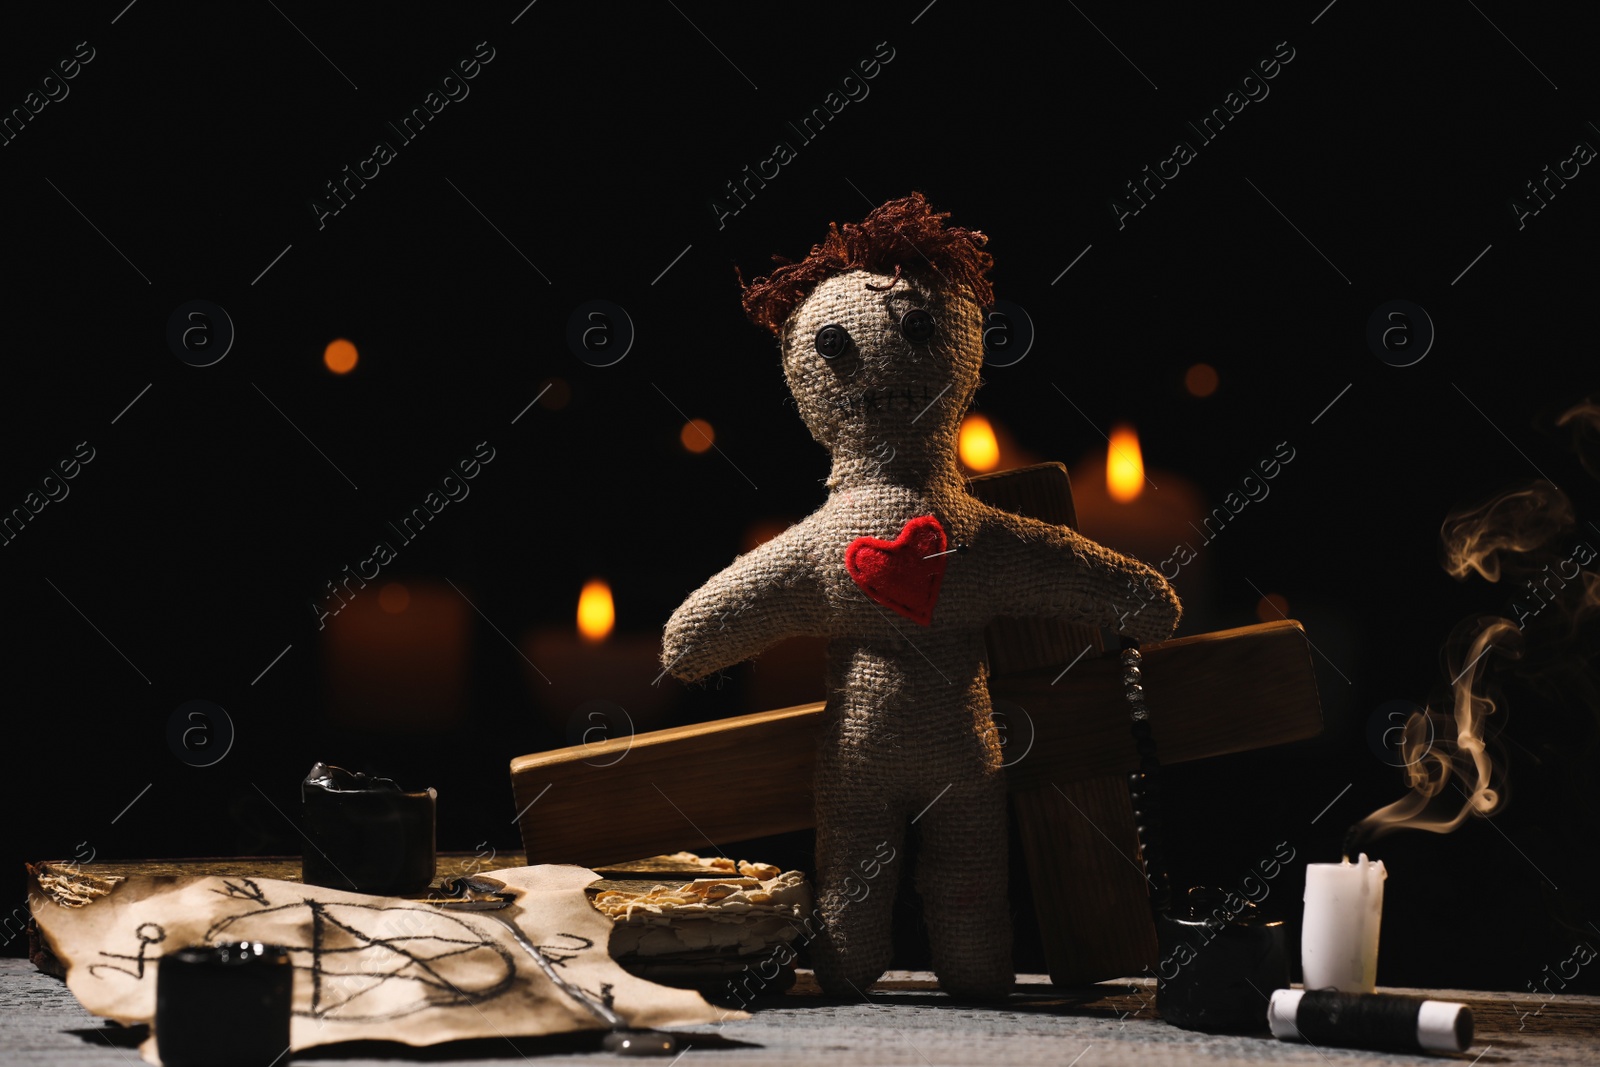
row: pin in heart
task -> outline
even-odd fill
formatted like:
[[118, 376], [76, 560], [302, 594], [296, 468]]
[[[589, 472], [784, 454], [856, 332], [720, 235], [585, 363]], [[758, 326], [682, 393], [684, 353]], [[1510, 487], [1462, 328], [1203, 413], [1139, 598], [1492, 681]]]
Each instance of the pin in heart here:
[[946, 568], [947, 536], [935, 515], [924, 515], [909, 520], [893, 541], [861, 536], [848, 545], [845, 552], [846, 569], [859, 588], [872, 600], [923, 626], [930, 624]]

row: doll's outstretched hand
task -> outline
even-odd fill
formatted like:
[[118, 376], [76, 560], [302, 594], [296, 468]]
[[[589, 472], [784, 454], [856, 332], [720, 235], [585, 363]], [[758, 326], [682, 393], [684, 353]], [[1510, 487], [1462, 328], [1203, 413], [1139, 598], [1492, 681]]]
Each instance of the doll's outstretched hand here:
[[1163, 640], [1173, 632], [1181, 615], [1181, 604], [1170, 583], [1154, 568], [1108, 548], [1070, 528], [992, 509], [978, 536], [982, 551], [972, 552], [989, 570], [984, 579], [995, 592], [993, 615], [1052, 617], [1104, 627], [1148, 641]]
[[800, 524], [737, 559], [694, 592], [673, 614], [665, 626], [661, 663], [665, 670], [682, 681], [696, 681], [754, 656], [787, 637], [825, 633], [827, 615], [824, 601], [804, 550], [804, 524]]
[[1170, 583], [1156, 570], [1130, 558], [1129, 562], [1144, 574], [1129, 579], [1127, 595], [1119, 601], [1117, 622], [1114, 628], [1120, 633], [1125, 633], [1143, 642], [1152, 642], [1167, 639], [1175, 629], [1182, 614], [1181, 602]]

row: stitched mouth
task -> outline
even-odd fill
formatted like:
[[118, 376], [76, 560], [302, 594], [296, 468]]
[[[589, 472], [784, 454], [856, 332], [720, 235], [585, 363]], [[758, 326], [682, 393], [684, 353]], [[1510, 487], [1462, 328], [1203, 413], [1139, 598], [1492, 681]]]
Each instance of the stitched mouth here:
[[853, 393], [842, 393], [833, 398], [833, 404], [837, 409], [847, 412], [859, 412], [867, 414], [907, 410], [918, 414], [950, 390], [948, 384], [938, 388], [926, 383], [914, 383], [906, 385], [864, 390]]

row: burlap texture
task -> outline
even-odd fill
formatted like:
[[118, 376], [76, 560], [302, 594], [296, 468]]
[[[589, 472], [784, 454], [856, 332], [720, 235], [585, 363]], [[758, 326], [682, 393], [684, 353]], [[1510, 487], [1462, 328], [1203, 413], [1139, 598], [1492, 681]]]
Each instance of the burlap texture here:
[[[857, 270], [827, 278], [788, 318], [781, 339], [784, 370], [803, 419], [833, 457], [828, 499], [814, 514], [718, 573], [679, 607], [666, 626], [662, 662], [677, 678], [695, 680], [753, 656], [784, 637], [828, 636], [826, 726], [819, 739], [815, 790], [819, 903], [824, 929], [811, 947], [819, 980], [829, 992], [848, 996], [874, 982], [891, 960], [890, 918], [906, 829], [913, 819], [920, 837], [917, 879], [941, 987], [955, 995], [981, 997], [1003, 994], [1012, 985], [1005, 795], [999, 739], [991, 718], [983, 629], [996, 616], [1050, 616], [1123, 630], [1145, 641], [1168, 637], [1180, 616], [1176, 595], [1156, 571], [1063, 528], [994, 509], [970, 496], [955, 458], [959, 424], [979, 383], [982, 362], [981, 311], [965, 290]], [[939, 519], [953, 549], [930, 625], [922, 627], [869, 599], [845, 571], [845, 548], [859, 536], [893, 540], [909, 519], [930, 514]], [[930, 311], [939, 325], [934, 339], [920, 346], [902, 338], [897, 321], [914, 306]], [[812, 339], [824, 324], [843, 325], [854, 344], [833, 361], [818, 356]]]

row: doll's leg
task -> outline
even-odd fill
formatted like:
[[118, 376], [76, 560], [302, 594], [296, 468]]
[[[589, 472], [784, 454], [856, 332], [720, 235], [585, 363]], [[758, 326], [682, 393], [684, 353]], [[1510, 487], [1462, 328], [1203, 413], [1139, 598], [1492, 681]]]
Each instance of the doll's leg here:
[[854, 791], [829, 790], [819, 778], [817, 805], [817, 906], [823, 923], [810, 943], [812, 965], [819, 983], [829, 995], [854, 998], [864, 993], [888, 966], [892, 953], [892, 912], [903, 848], [906, 813], [887, 803], [887, 796], [841, 796]]
[[[942, 989], [953, 996], [987, 999], [1007, 995], [1014, 985], [1010, 907], [1007, 889], [1007, 829], [1005, 785], [1001, 775], [954, 783], [917, 821], [920, 832], [916, 882], [924, 907], [934, 967]], [[927, 793], [930, 802], [944, 786], [930, 784]]]

